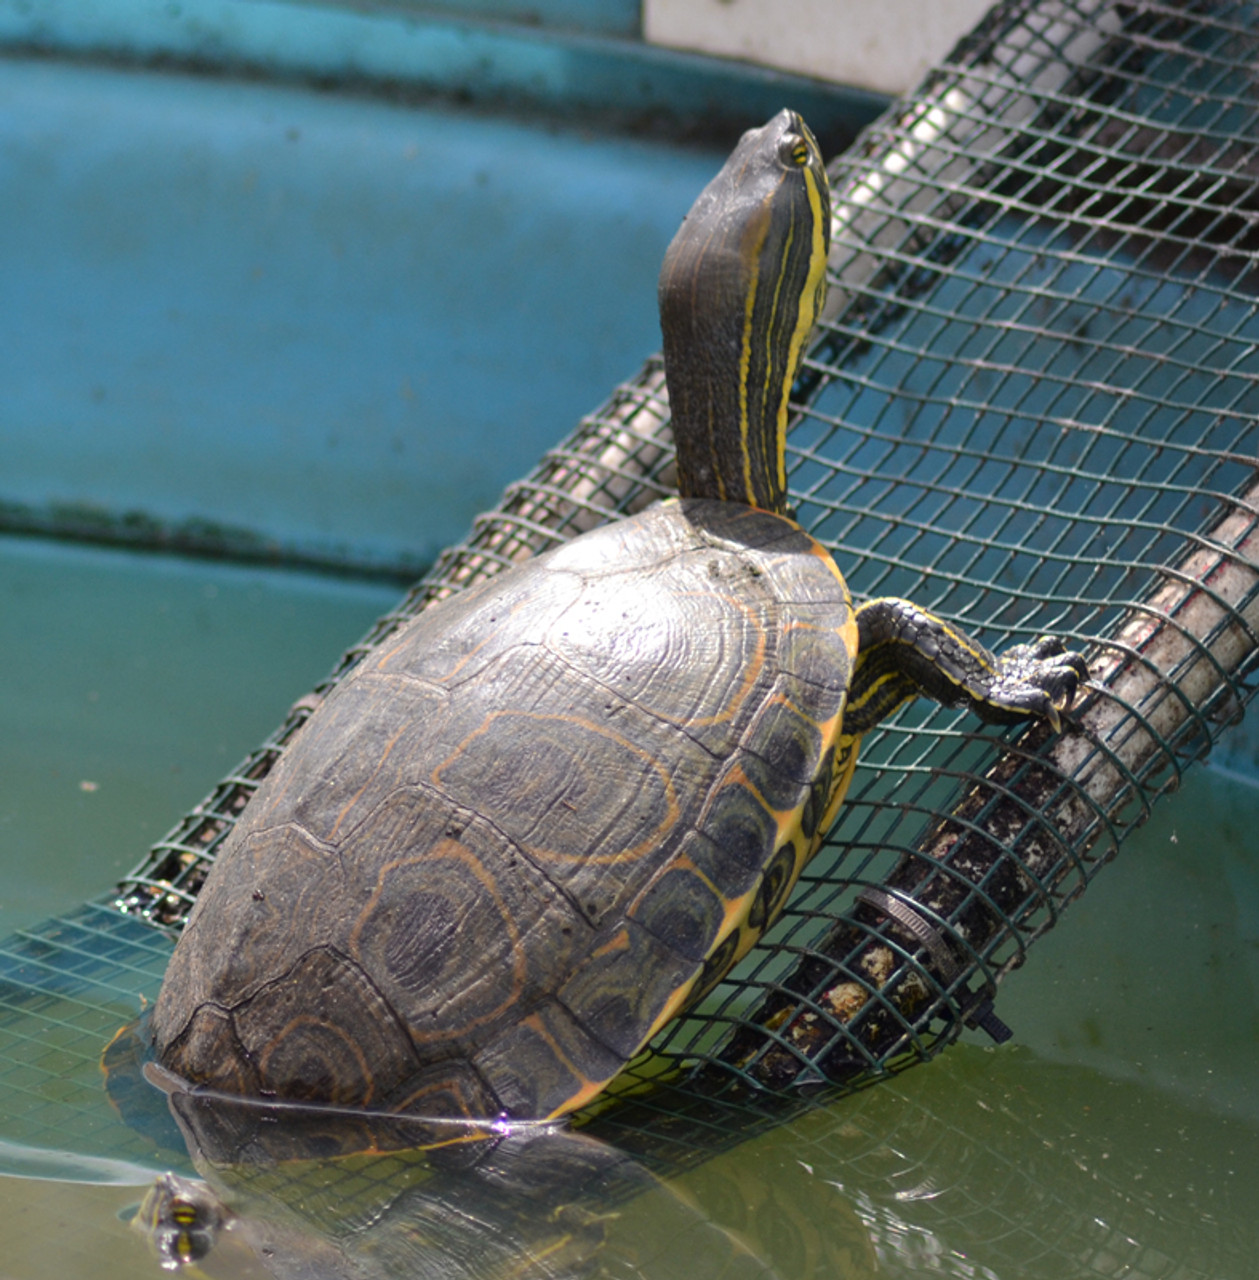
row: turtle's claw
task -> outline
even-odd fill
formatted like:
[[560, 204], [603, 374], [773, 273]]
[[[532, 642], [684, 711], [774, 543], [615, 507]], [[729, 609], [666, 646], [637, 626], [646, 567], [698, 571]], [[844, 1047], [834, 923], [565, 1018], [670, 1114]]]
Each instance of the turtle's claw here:
[[1052, 701], [1047, 704], [1044, 715], [1056, 735], [1061, 732], [1062, 724], [1061, 715], [1058, 707]]
[[[994, 686], [988, 718], [1000, 721], [1016, 720], [1030, 715], [1039, 716], [1047, 721], [1055, 733], [1062, 732], [1062, 714], [1070, 708], [1081, 684], [1087, 681], [1089, 672], [1086, 660], [1080, 653], [1067, 649], [1063, 640], [1055, 636], [1044, 636], [1031, 643], [1012, 646], [999, 655], [1000, 677]], [[985, 716], [982, 705], [978, 711]]]

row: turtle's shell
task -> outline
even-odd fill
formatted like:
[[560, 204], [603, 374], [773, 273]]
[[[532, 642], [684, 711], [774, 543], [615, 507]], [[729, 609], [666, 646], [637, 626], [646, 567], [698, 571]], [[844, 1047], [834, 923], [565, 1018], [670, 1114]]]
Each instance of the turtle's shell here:
[[857, 635], [848, 591], [829, 554], [789, 520], [738, 504], [682, 499], [592, 532], [423, 613], [367, 657], [322, 703], [251, 801], [208, 878], [172, 960], [152, 1019], [161, 1061], [186, 1079], [231, 1091], [434, 1114], [556, 1116], [590, 1100], [659, 1027], [720, 976], [775, 916], [838, 802], [849, 771], [834, 760]]

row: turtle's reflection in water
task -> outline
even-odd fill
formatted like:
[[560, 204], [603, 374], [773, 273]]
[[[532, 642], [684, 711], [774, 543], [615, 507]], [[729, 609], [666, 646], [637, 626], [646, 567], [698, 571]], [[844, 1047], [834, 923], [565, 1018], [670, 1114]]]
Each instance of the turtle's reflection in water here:
[[[264, 1106], [172, 1087], [166, 1080], [171, 1105], [203, 1182], [167, 1174], [158, 1179], [135, 1218], [166, 1268], [195, 1263], [204, 1274], [250, 1280], [255, 1276], [325, 1278], [440, 1277], [444, 1280], [534, 1280], [603, 1276], [738, 1280], [780, 1275], [764, 1258], [756, 1240], [715, 1223], [697, 1201], [650, 1172], [644, 1163], [602, 1140], [553, 1124], [413, 1126], [413, 1148], [394, 1151], [407, 1123], [393, 1118]], [[873, 1274], [872, 1267], [827, 1271], [845, 1278]], [[851, 1234], [842, 1252], [851, 1261]]]
[[[1022, 1280], [1158, 1280], [1169, 1276], [1250, 1276], [1259, 1247], [1259, 1220], [1244, 1208], [1259, 1200], [1259, 1147], [1252, 1124], [1237, 1116], [1214, 1118], [1160, 1090], [1083, 1068], [1045, 1063], [1021, 1048], [993, 1052], [960, 1044], [929, 1066], [855, 1095], [770, 1106], [766, 1100], [700, 1098], [680, 1088], [625, 1099], [578, 1130], [537, 1126], [412, 1132], [428, 1149], [380, 1151], [407, 1136], [394, 1120], [373, 1134], [364, 1118], [290, 1113], [175, 1091], [169, 1098], [203, 1182], [162, 1178], [137, 1220], [170, 1265], [197, 1255], [201, 1273], [230, 1280], [377, 1280], [440, 1276], [445, 1280], [549, 1280], [603, 1277], [619, 1280], [853, 1280], [983, 1275]], [[351, 1154], [366, 1137], [377, 1149]]]

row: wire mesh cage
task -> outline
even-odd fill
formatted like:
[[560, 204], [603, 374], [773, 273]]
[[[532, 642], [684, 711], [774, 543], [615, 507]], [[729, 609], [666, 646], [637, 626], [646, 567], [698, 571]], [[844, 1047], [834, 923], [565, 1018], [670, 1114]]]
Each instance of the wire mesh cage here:
[[[830, 171], [834, 205], [830, 300], [798, 385], [789, 449], [790, 484], [801, 525], [832, 549], [856, 596], [906, 595], [1000, 646], [1051, 632], [1089, 650], [1094, 687], [1062, 737], [1041, 727], [999, 735], [940, 708], [913, 704], [870, 742], [839, 821], [777, 924], [704, 1003], [672, 1022], [625, 1075], [630, 1082], [667, 1075], [702, 1096], [821, 1083], [847, 1088], [932, 1056], [970, 1025], [1008, 1035], [992, 1007], [997, 987], [1193, 760], [1200, 758], [1248, 700], [1259, 615], [1254, 418], [1259, 406], [1259, 335], [1253, 254], [1259, 239], [1259, 116], [1253, 68], [1259, 13], [1251, 4], [1016, 0], [997, 6], [911, 98], [888, 111]], [[672, 453], [662, 364], [654, 358], [504, 497], [247, 760], [176, 826], [118, 890], [116, 907], [164, 929], [178, 930], [215, 856], [252, 793], [328, 690], [372, 647], [421, 609], [516, 562], [672, 491]]]

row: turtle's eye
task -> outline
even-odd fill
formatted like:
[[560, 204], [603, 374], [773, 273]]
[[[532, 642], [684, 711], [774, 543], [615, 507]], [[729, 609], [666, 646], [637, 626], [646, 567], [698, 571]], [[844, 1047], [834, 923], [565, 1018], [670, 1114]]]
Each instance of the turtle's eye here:
[[808, 164], [810, 157], [810, 152], [808, 144], [804, 137], [794, 132], [784, 135], [779, 144], [779, 156], [784, 164], [793, 167], [803, 167]]

